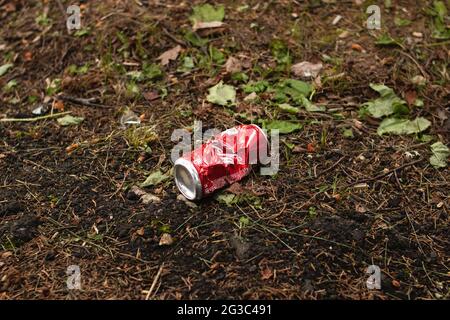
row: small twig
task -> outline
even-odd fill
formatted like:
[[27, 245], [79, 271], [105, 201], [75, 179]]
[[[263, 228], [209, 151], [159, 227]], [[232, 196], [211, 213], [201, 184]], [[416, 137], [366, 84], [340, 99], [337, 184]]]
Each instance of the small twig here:
[[183, 46], [186, 46], [186, 43], [183, 41], [178, 39], [167, 30], [166, 28], [162, 27], [162, 29], [165, 35], [167, 36], [176, 43]]
[[70, 112], [72, 111], [67, 111], [65, 112], [57, 113], [48, 115], [31, 118], [6, 118], [0, 119], [0, 122], [32, 122], [47, 119], [51, 118], [55, 118], [64, 115], [72, 113]]
[[110, 106], [105, 105], [92, 102], [93, 100], [94, 102], [95, 98], [85, 99], [87, 98], [80, 98], [69, 96], [64, 95], [60, 95], [56, 97], [58, 98], [56, 99], [60, 99], [64, 101], [70, 102], [75, 104], [88, 106], [106, 108], [110, 108]]
[[416, 65], [424, 77], [428, 79], [429, 78], [428, 74], [427, 74], [419, 63], [409, 54], [401, 50], [395, 50], [398, 52], [404, 55], [413, 61]]
[[358, 184], [372, 181], [377, 180], [386, 176], [396, 171], [413, 165], [423, 161], [425, 159], [423, 158], [416, 160], [409, 163], [407, 163], [396, 168], [390, 170], [386, 172], [371, 178], [368, 178], [356, 181], [347, 185], [346, 187], [349, 187]]
[[159, 268], [159, 269], [154, 279], [153, 280], [152, 284], [146, 295], [145, 300], [148, 300], [150, 297], [153, 291], [160, 276], [162, 272], [164, 265], [164, 261]]

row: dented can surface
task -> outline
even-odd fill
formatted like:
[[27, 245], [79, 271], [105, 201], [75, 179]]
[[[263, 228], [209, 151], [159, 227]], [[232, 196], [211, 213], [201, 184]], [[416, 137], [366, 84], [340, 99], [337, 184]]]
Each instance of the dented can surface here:
[[203, 144], [198, 148], [176, 160], [174, 166], [174, 175], [176, 184], [181, 193], [189, 200], [198, 200], [210, 194], [216, 190], [240, 180], [250, 172], [252, 165], [260, 163], [262, 158], [267, 155], [268, 147], [268, 142], [267, 137], [260, 127], [253, 125], [241, 125], [224, 131], [217, 135], [211, 140]]

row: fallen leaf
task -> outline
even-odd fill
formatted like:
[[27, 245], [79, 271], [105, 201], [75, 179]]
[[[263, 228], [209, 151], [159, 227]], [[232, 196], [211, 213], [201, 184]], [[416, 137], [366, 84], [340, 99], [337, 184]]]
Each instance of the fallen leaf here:
[[417, 94], [415, 90], [409, 90], [405, 92], [405, 99], [408, 105], [411, 106], [414, 104], [417, 98]]
[[312, 143], [308, 143], [307, 146], [307, 152], [309, 153], [313, 153], [315, 152], [315, 148], [313, 144]]
[[182, 201], [189, 207], [193, 208], [197, 208], [198, 207], [194, 202], [190, 201], [185, 197], [181, 194], [180, 193], [177, 197], [177, 200]]
[[81, 123], [84, 119], [83, 117], [77, 117], [69, 115], [65, 115], [64, 117], [60, 118], [57, 119], [58, 124], [62, 126], [77, 125]]
[[278, 106], [280, 109], [289, 113], [296, 114], [300, 111], [299, 110], [298, 108], [291, 105], [287, 103], [281, 103], [283, 104], [279, 104]]
[[265, 124], [265, 128], [271, 130], [275, 129], [279, 130], [280, 135], [281, 134], [287, 134], [293, 132], [302, 128], [303, 127], [300, 123], [296, 123], [288, 121], [280, 120], [274, 120]]
[[419, 117], [413, 120], [393, 118], [388, 118], [383, 120], [380, 124], [377, 130], [378, 135], [382, 135], [388, 133], [399, 135], [404, 134], [412, 134], [421, 132], [427, 129], [431, 125], [430, 121], [422, 117]]
[[234, 87], [229, 85], [224, 85], [222, 81], [221, 81], [216, 85], [214, 86], [209, 89], [209, 93], [206, 100], [212, 103], [224, 106], [228, 105], [232, 104], [231, 105], [235, 104], [236, 95], [236, 91]]
[[408, 113], [409, 109], [405, 105], [405, 101], [397, 96], [394, 91], [390, 88], [382, 84], [372, 84], [371, 82], [370, 86], [373, 90], [377, 91], [380, 95], [380, 97], [371, 101], [362, 104], [362, 107], [366, 109], [371, 116], [375, 118], [381, 118], [385, 116], [391, 115], [395, 113]]
[[313, 78], [317, 77], [323, 66], [321, 62], [314, 64], [308, 61], [304, 61], [293, 65], [292, 64], [291, 71], [295, 76], [307, 78]]
[[262, 270], [261, 271], [261, 279], [263, 280], [267, 280], [271, 278], [272, 276], [273, 278], [273, 271], [269, 268], [267, 267]]
[[1, 66], [0, 67], [0, 76], [3, 76], [9, 69], [13, 67], [13, 64], [9, 63], [5, 64]]
[[251, 93], [244, 98], [244, 101], [248, 102], [249, 101], [255, 100], [258, 96], [256, 93], [257, 92], [253, 92]]
[[220, 21], [216, 21], [204, 22], [196, 21], [193, 26], [193, 30], [194, 32], [198, 30], [205, 29], [218, 28], [223, 26], [224, 24], [224, 23]]
[[399, 281], [394, 279], [393, 281], [392, 279], [392, 285], [397, 288], [400, 288], [401, 285]]
[[78, 143], [74, 143], [70, 145], [65, 149], [68, 154], [72, 153], [75, 150], [80, 146]]
[[356, 212], [360, 213], [364, 213], [368, 211], [367, 210], [364, 206], [360, 204], [356, 204], [355, 207]]
[[159, 91], [153, 90], [155, 91], [148, 91], [143, 93], [143, 97], [148, 101], [153, 101], [159, 98], [160, 96], [158, 92]]
[[23, 56], [24, 57], [24, 61], [27, 61], [28, 62], [32, 60], [32, 52], [30, 51], [26, 51]]
[[140, 236], [143, 236], [145, 232], [145, 231], [144, 227], [139, 228], [137, 231], [136, 229], [136, 234]]
[[7, 252], [3, 252], [1, 256], [3, 260], [4, 259], [5, 259], [13, 255], [14, 254], [10, 251], [5, 251]]
[[352, 43], [351, 45], [351, 49], [357, 51], [361, 52], [365, 52], [365, 51], [362, 46], [356, 43]]
[[431, 145], [431, 147], [432, 155], [429, 160], [430, 164], [435, 168], [445, 168], [447, 165], [448, 158], [450, 155], [450, 151], [448, 147], [441, 142], [437, 142]]
[[54, 100], [52, 103], [52, 108], [57, 110], [61, 112], [65, 111], [64, 110], [64, 105], [63, 101], [59, 100]]
[[178, 56], [182, 49], [180, 45], [177, 45], [177, 46], [171, 49], [166, 51], [160, 55], [160, 56], [156, 59], [161, 60], [161, 65], [165, 66], [166, 65], [168, 64], [170, 60], [176, 60]]
[[427, 80], [422, 76], [418, 75], [411, 78], [411, 83], [418, 86], [424, 86], [426, 84]]
[[240, 194], [244, 193], [244, 189], [243, 189], [242, 185], [237, 182], [234, 183], [226, 189], [227, 191], [236, 195], [240, 195]]
[[225, 64], [225, 69], [227, 73], [233, 73], [240, 72], [242, 69], [242, 65], [239, 59], [230, 56], [227, 60]]
[[173, 244], [173, 240], [170, 234], [166, 233], [163, 233], [160, 239], [159, 244], [161, 246], [165, 245], [169, 245]]
[[225, 10], [223, 5], [215, 6], [210, 5], [212, 4], [204, 4], [202, 5], [197, 5], [193, 7], [193, 12], [190, 18], [194, 25], [198, 22], [212, 22], [223, 21], [225, 14]]
[[169, 176], [165, 174], [164, 174], [159, 170], [155, 170], [157, 171], [152, 172], [140, 186], [142, 187], [146, 187], [154, 185], [157, 185], [170, 178], [169, 177]]

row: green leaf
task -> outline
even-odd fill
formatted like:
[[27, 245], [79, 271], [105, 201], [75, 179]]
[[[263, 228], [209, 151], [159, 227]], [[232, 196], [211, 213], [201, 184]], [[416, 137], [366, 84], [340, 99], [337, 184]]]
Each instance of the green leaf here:
[[436, 39], [442, 40], [449, 39], [450, 37], [450, 28], [448, 28], [445, 20], [447, 15], [447, 9], [445, 3], [442, 1], [435, 1], [433, 2], [434, 6], [432, 12], [435, 17], [434, 20], [434, 28], [432, 32], [432, 37]]
[[210, 4], [205, 4], [201, 5], [197, 5], [193, 7], [193, 13], [190, 17], [190, 19], [194, 25], [197, 22], [206, 22], [219, 21], [223, 21], [225, 14], [224, 6], [220, 5], [215, 7]]
[[244, 85], [243, 89], [245, 93], [253, 93], [251, 92], [260, 93], [266, 91], [269, 87], [269, 82], [265, 80], [260, 80], [262, 81], [254, 82], [253, 81]]
[[288, 47], [284, 44], [284, 42], [278, 39], [275, 39], [271, 44], [271, 52], [272, 54], [275, 58], [278, 64], [282, 65], [286, 65], [291, 63], [291, 56], [290, 56]]
[[247, 82], [249, 78], [244, 72], [236, 72], [231, 75], [232, 80], [240, 82]]
[[179, 72], [188, 72], [193, 69], [195, 65], [194, 64], [193, 58], [188, 56], [185, 56], [183, 60], [183, 64], [176, 70]]
[[250, 221], [250, 219], [246, 216], [242, 216], [239, 218], [239, 222], [240, 228], [243, 228], [249, 225]]
[[394, 19], [394, 23], [395, 25], [400, 27], [402, 26], [406, 26], [410, 25], [412, 21], [407, 19], [404, 19], [400, 17], [395, 17]]
[[13, 88], [17, 86], [18, 83], [17, 80], [13, 79], [14, 80], [10, 80], [3, 88], [5, 92], [9, 92], [12, 91]]
[[278, 129], [280, 134], [288, 134], [293, 132], [302, 128], [302, 125], [298, 123], [294, 123], [289, 121], [279, 120], [273, 120], [264, 124], [265, 128], [270, 130], [274, 129]]
[[292, 105], [285, 103], [281, 103], [283, 104], [279, 104], [278, 106], [280, 109], [289, 113], [296, 114], [300, 111], [299, 110], [297, 107], [290, 106]]
[[404, 134], [412, 134], [421, 132], [427, 129], [432, 123], [423, 117], [419, 117], [414, 120], [403, 119], [393, 118], [387, 118], [382, 121], [378, 127], [377, 132], [380, 136], [387, 133], [399, 135]]
[[49, 82], [46, 89], [46, 95], [51, 96], [55, 94], [61, 90], [61, 79], [57, 78], [54, 79]]
[[13, 67], [13, 64], [9, 63], [5, 64], [1, 66], [0, 67], [0, 76], [2, 76], [7, 73], [8, 70], [12, 67]]
[[189, 31], [185, 33], [184, 38], [186, 40], [194, 46], [198, 47], [202, 47], [206, 45], [207, 44], [209, 40], [207, 39], [202, 38], [195, 33], [191, 31]]
[[225, 55], [219, 50], [213, 46], [210, 46], [209, 51], [212, 61], [220, 65], [225, 63]]
[[370, 84], [370, 87], [381, 95], [381, 97], [374, 100], [366, 102], [362, 106], [372, 117], [379, 118], [386, 116], [391, 115], [395, 113], [400, 114], [408, 113], [410, 111], [406, 106], [406, 101], [398, 97], [391, 88], [381, 84]]
[[229, 85], [224, 85], [222, 81], [221, 81], [216, 85], [214, 86], [209, 89], [209, 93], [206, 100], [212, 103], [224, 106], [228, 105], [232, 105], [235, 104], [236, 92], [235, 88], [233, 86]]
[[445, 168], [447, 165], [448, 158], [450, 155], [450, 151], [448, 147], [441, 142], [437, 142], [433, 144], [432, 143], [431, 148], [432, 155], [429, 159], [430, 164], [435, 168]]
[[75, 37], [82, 37], [88, 35], [89, 35], [90, 31], [90, 28], [83, 28], [81, 29], [76, 31], [74, 34]]
[[227, 205], [227, 206], [231, 206], [232, 204], [236, 203], [238, 197], [236, 195], [229, 193], [223, 193], [221, 194], [220, 194], [215, 197], [217, 201], [218, 201]]
[[289, 97], [297, 104], [305, 106], [305, 108], [310, 107], [310, 103], [308, 103], [306, 97], [309, 96], [313, 89], [312, 85], [303, 81], [292, 79], [287, 79], [277, 84], [274, 89], [275, 93], [274, 100], [281, 103], [285, 103], [289, 101]]
[[64, 115], [66, 116], [57, 119], [57, 122], [62, 126], [77, 125], [81, 123], [84, 119], [83, 117], [77, 117], [70, 115]]
[[155, 64], [152, 64], [144, 63], [142, 69], [142, 73], [145, 79], [148, 80], [153, 80], [162, 77], [163, 73], [159, 65]]
[[324, 106], [318, 106], [314, 104], [304, 96], [300, 94], [299, 99], [300, 99], [302, 104], [308, 112], [322, 112], [326, 111], [326, 107]]
[[378, 38], [375, 42], [376, 45], [385, 46], [396, 45], [401, 46], [401, 42], [393, 38], [389, 35], [388, 34], [384, 34], [379, 37]]
[[343, 136], [346, 138], [354, 138], [354, 136], [352, 128], [344, 128], [342, 132]]
[[142, 187], [146, 187], [154, 185], [157, 185], [168, 179], [169, 179], [169, 175], [167, 175], [163, 173], [159, 170], [156, 170], [149, 175], [144, 182], [139, 185]]

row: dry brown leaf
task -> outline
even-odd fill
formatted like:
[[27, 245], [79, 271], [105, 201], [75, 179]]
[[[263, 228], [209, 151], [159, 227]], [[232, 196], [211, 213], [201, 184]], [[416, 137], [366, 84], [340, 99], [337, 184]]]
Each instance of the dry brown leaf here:
[[363, 213], [367, 212], [367, 210], [364, 206], [360, 204], [356, 204], [355, 206], [355, 210], [359, 213]]
[[32, 52], [30, 51], [26, 51], [23, 55], [24, 61], [27, 61], [28, 62], [32, 60]]
[[139, 228], [136, 232], [137, 235], [142, 236], [143, 236], [145, 232], [144, 227], [140, 227], [142, 228]]
[[148, 101], [152, 101], [158, 99], [160, 97], [158, 91], [154, 90], [152, 91], [148, 91], [143, 93], [143, 97]]
[[68, 154], [72, 153], [75, 150], [79, 147], [79, 144], [78, 143], [74, 143], [70, 145], [65, 149]]
[[272, 276], [273, 278], [273, 273], [272, 269], [271, 269], [267, 267], [265, 268], [261, 271], [261, 279], [263, 280], [267, 280], [271, 278]]
[[64, 110], [64, 103], [60, 100], [54, 100], [52, 104], [52, 108], [57, 110], [61, 112], [65, 111]]
[[182, 49], [180, 45], [177, 45], [177, 46], [171, 49], [166, 51], [160, 55], [160, 56], [156, 59], [161, 60], [161, 65], [165, 66], [166, 65], [171, 61], [169, 60], [176, 60], [178, 56]]
[[198, 30], [205, 29], [218, 28], [223, 26], [224, 24], [223, 22], [219, 21], [204, 22], [196, 21], [193, 27], [193, 30], [194, 32]]
[[413, 105], [416, 100], [417, 96], [417, 95], [416, 91], [412, 90], [407, 90], [405, 94], [405, 99], [407, 103], [409, 106]]
[[393, 281], [392, 279], [392, 285], [397, 288], [399, 288], [401, 285], [399, 281], [394, 279]]
[[361, 52], [365, 52], [365, 51], [362, 46], [356, 43], [352, 43], [351, 45], [351, 49], [357, 51]]
[[159, 243], [160, 246], [167, 245], [171, 245], [173, 242], [173, 240], [170, 234], [166, 233], [163, 233], [161, 237]]
[[227, 188], [227, 192], [228, 191], [236, 195], [239, 195], [245, 192], [244, 187], [243, 189], [242, 185], [237, 182], [236, 182]]
[[307, 61], [304, 61], [291, 66], [291, 71], [295, 76], [309, 78], [315, 78], [319, 73], [323, 67], [322, 63], [318, 62], [320, 63], [315, 64]]
[[227, 60], [225, 64], [225, 69], [227, 73], [234, 73], [242, 71], [242, 65], [239, 59], [230, 56]]

